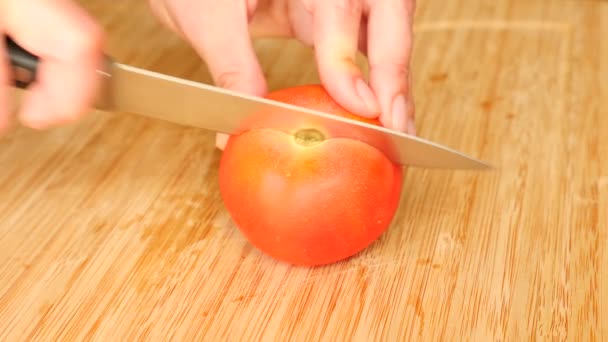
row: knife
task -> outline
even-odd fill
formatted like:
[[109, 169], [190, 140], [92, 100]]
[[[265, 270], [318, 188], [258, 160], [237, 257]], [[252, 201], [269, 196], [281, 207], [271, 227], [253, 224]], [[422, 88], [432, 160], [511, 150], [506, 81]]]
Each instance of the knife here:
[[[283, 130], [291, 134], [306, 128], [315, 129], [329, 137], [339, 137], [354, 138], [374, 146], [385, 153], [393, 162], [414, 167], [458, 169], [484, 169], [491, 168], [488, 164], [442, 145], [403, 133], [375, 125], [263, 98], [242, 94], [218, 87], [158, 73], [115, 62], [106, 55], [106, 67], [98, 71], [103, 77], [104, 83], [95, 107], [101, 111], [130, 113], [183, 125], [234, 135], [255, 128], [273, 128]], [[13, 86], [24, 91], [35, 80], [39, 58], [25, 50], [9, 37], [5, 37], [9, 58], [13, 71]]]

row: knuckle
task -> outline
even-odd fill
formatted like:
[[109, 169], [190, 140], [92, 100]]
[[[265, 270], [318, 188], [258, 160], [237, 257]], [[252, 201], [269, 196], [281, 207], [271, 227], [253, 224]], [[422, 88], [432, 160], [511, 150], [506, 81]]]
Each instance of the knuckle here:
[[403, 61], [380, 61], [382, 62], [370, 63], [371, 69], [377, 72], [381, 72], [402, 77], [408, 77], [409, 72], [410, 68], [409, 64]]
[[236, 70], [230, 70], [218, 72], [214, 79], [215, 83], [220, 87], [236, 91], [248, 93], [248, 94], [262, 96], [267, 90], [266, 85], [262, 76], [252, 72], [234, 71]]
[[219, 86], [227, 88], [232, 88], [237, 85], [242, 77], [242, 73], [237, 71], [225, 71], [220, 73], [219, 73], [216, 78], [216, 82]]

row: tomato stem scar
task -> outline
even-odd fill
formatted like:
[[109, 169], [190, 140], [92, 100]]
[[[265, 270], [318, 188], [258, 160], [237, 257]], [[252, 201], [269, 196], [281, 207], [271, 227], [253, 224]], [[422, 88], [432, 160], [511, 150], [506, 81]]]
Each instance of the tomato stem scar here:
[[326, 139], [323, 133], [316, 129], [301, 129], [296, 132], [294, 137], [296, 142], [301, 145], [306, 146], [311, 146], [319, 143]]

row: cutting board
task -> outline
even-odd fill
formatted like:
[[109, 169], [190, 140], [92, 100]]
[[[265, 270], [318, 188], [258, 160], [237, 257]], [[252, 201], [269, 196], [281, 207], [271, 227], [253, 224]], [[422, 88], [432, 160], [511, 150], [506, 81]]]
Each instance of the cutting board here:
[[[533, 0], [459, 1], [419, 0], [416, 20], [413, 71], [419, 135], [488, 161], [497, 168], [490, 172], [408, 169], [401, 204], [390, 230], [364, 252], [337, 264], [314, 268], [293, 267], [270, 259], [248, 244], [235, 226], [220, 200], [217, 169], [221, 154], [214, 146], [214, 133], [119, 113], [94, 112], [75, 124], [43, 132], [16, 127], [0, 140], [0, 341], [132, 340], [347, 341], [457, 340], [507, 341], [580, 339], [608, 340], [608, 50], [604, 44], [608, 31], [608, 4], [604, 1], [551, 1]], [[118, 60], [156, 71], [209, 83], [210, 79], [204, 64], [190, 47], [159, 25], [142, 1], [80, 1], [107, 29], [107, 51]], [[259, 40], [255, 47], [272, 88], [319, 82], [310, 48], [294, 41]]]

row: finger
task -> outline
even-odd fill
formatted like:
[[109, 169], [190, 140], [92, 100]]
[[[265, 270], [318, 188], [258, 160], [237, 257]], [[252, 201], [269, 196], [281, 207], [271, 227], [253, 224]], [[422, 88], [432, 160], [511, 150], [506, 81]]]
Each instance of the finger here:
[[370, 1], [368, 29], [368, 59], [370, 67], [370, 83], [375, 93], [378, 97], [382, 112], [380, 119], [384, 126], [400, 131], [405, 131], [415, 135], [413, 117], [413, 101], [410, 82], [411, 78], [409, 65], [411, 53], [412, 35], [411, 23], [413, 12], [413, 0], [386, 0], [384, 1]]
[[183, 38], [185, 38], [180, 28], [176, 25], [176, 21], [172, 16], [169, 10], [166, 5], [166, 0], [148, 0], [148, 4], [151, 10], [155, 15], [159, 21], [169, 29]]
[[336, 101], [349, 110], [356, 114], [366, 117], [377, 117], [379, 113], [379, 107], [374, 94], [364, 80], [361, 72], [355, 62], [356, 55], [359, 47], [359, 34], [363, 4], [361, 0], [317, 1], [313, 10], [314, 34], [314, 43], [320, 78], [324, 86]]
[[5, 44], [3, 39], [0, 39], [0, 134], [4, 132], [8, 129], [10, 120], [8, 94], [9, 81], [8, 66], [8, 59], [5, 52], [6, 50]]
[[[248, 25], [248, 17], [255, 9], [252, 2], [245, 1], [203, 2], [194, 3], [195, 8], [189, 8], [182, 3], [176, 2], [168, 4], [164, 1], [150, 0], [150, 4], [155, 13], [165, 25], [191, 43], [193, 47], [205, 61], [214, 80], [218, 86], [256, 96], [264, 96], [267, 91], [267, 87], [264, 76], [252, 46]], [[216, 147], [223, 151], [228, 139], [228, 135], [222, 134], [216, 134]]]
[[103, 56], [101, 52], [102, 32], [93, 20], [75, 4], [67, 0], [46, 1], [42, 0], [8, 2], [5, 9], [5, 29], [23, 47], [39, 57], [41, 61], [37, 74], [37, 82], [32, 85], [30, 93], [26, 96], [20, 116], [21, 122], [34, 128], [43, 128], [79, 119], [94, 101], [99, 85], [99, 76], [97, 71], [102, 65]]
[[173, 19], [163, 19], [174, 23], [169, 26], [180, 32], [192, 45], [199, 55], [204, 59], [215, 82], [218, 86], [245, 93], [250, 95], [263, 96], [266, 92], [266, 84], [264, 76], [255, 54], [248, 29], [248, 13], [252, 10], [248, 8], [248, 2], [244, 0], [234, 1], [209, 1], [189, 2], [187, 7], [184, 2], [172, 2], [165, 5], [164, 17]]
[[216, 135], [216, 147], [221, 150], [224, 150], [230, 136], [226, 134], [225, 134], [220, 133]]

